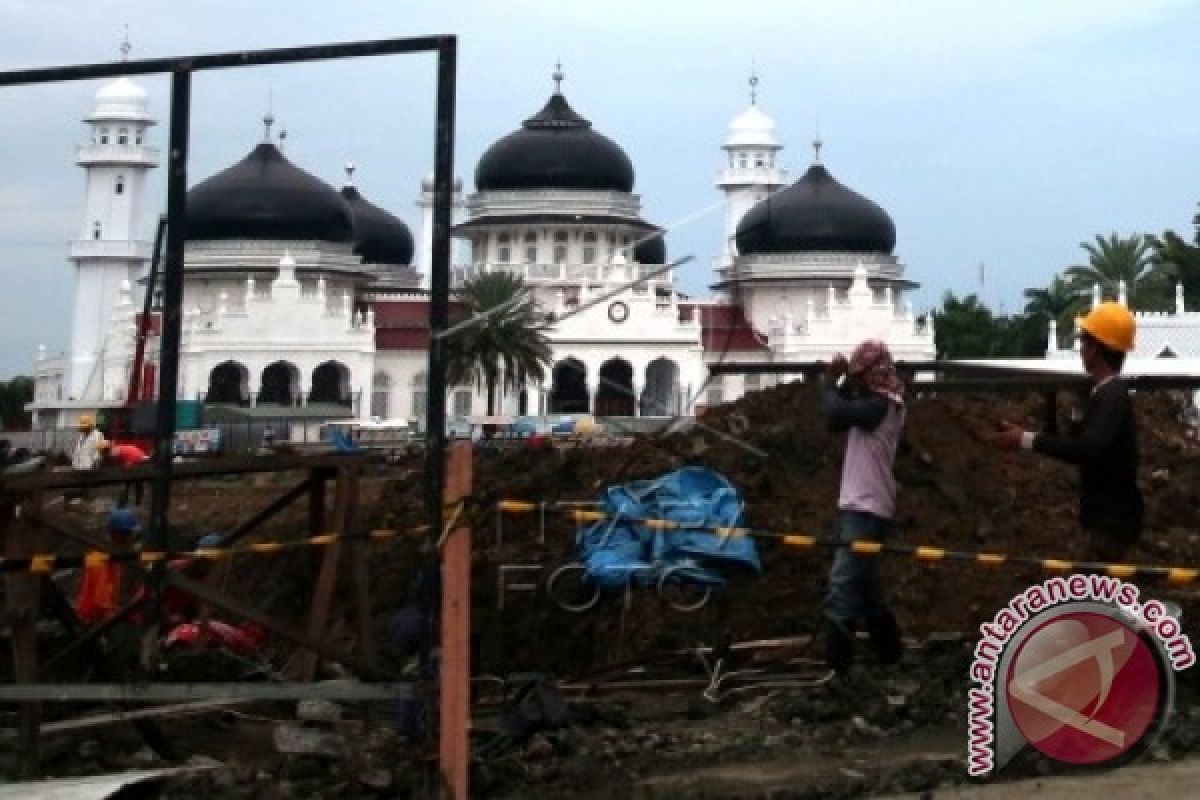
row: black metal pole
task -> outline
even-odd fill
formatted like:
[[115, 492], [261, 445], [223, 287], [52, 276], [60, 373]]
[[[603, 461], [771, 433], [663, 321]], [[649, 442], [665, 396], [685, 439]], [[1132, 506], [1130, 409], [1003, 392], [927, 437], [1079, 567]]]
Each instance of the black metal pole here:
[[451, 207], [452, 203], [457, 46], [455, 38], [449, 37], [441, 40], [438, 50], [432, 251], [431, 255], [430, 338], [428, 365], [426, 424], [425, 493], [427, 512], [434, 541], [439, 537], [442, 523], [442, 499], [445, 476], [446, 413], [446, 383], [444, 349], [440, 334], [448, 327], [449, 305]]
[[[147, 543], [148, 549], [170, 553], [169, 516], [173, 447], [175, 430], [182, 315], [188, 144], [189, 136], [191, 72], [187, 68], [172, 72], [168, 165], [166, 258], [163, 270], [163, 300], [159, 363], [159, 377], [154, 454], [156, 470], [153, 483]], [[153, 565], [151, 586], [152, 618], [158, 620], [160, 609], [161, 590], [167, 566], [164, 558]]]

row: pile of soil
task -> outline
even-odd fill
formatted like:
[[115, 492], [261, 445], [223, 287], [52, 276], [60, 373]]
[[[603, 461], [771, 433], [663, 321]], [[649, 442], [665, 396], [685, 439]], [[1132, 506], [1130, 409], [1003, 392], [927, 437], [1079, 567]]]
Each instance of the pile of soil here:
[[[760, 539], [763, 575], [736, 578], [697, 613], [676, 612], [652, 590], [600, 604], [587, 613], [567, 613], [548, 597], [545, 583], [556, 568], [573, 562], [575, 525], [560, 514], [508, 516], [499, 521], [488, 508], [501, 498], [548, 502], [595, 501], [606, 486], [656, 476], [683, 465], [703, 465], [722, 473], [739, 489], [746, 503], [746, 525], [772, 531], [827, 534], [834, 516], [843, 446], [842, 437], [828, 432], [815, 387], [789, 383], [711, 411], [686, 433], [638, 437], [630, 448], [476, 449], [474, 465], [473, 619], [480, 671], [543, 670], [567, 676], [682, 646], [793, 635], [816, 630], [830, 551], [804, 551]], [[1064, 557], [1078, 530], [1076, 469], [1029, 453], [996, 451], [979, 438], [1002, 418], [1037, 429], [1043, 413], [1042, 399], [1036, 395], [940, 394], [913, 399], [895, 470], [899, 485], [897, 542], [1043, 557]], [[1147, 504], [1147, 529], [1129, 559], [1141, 564], [1194, 565], [1200, 560], [1200, 463], [1192, 430], [1183, 422], [1183, 398], [1158, 392], [1136, 397], [1141, 453], [1141, 481]], [[1039, 569], [1011, 565], [995, 568], [955, 562], [926, 563], [888, 556], [884, 568], [887, 589], [905, 632], [919, 637], [932, 632], [973, 631], [1019, 590], [1046, 576]], [[385, 488], [373, 521], [381, 525], [419, 524], [420, 482], [414, 474]], [[380, 564], [378, 596], [385, 605], [401, 605], [412, 580], [410, 551]], [[1187, 608], [1191, 598], [1161, 585], [1146, 588], [1156, 596], [1177, 596]], [[1079, 405], [1066, 402], [1060, 410], [1062, 426]], [[513, 583], [536, 583], [533, 591], [513, 591]], [[554, 585], [558, 597], [571, 580]]]

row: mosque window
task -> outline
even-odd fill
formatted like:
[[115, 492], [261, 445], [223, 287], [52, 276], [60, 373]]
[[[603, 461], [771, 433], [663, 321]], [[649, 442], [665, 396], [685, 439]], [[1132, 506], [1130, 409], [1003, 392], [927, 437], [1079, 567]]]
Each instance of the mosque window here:
[[511, 248], [507, 246], [502, 246], [498, 248], [498, 262], [506, 264], [511, 262]]
[[123, 175], [119, 175], [116, 180], [115, 185], [115, 194], [120, 195], [124, 193], [125, 185], [125, 180]]
[[120, 128], [118, 132], [117, 143], [120, 145], [128, 145], [128, 129], [124, 128]]
[[568, 234], [564, 231], [559, 231], [554, 234], [554, 242], [564, 244], [568, 242]]
[[597, 235], [593, 232], [588, 231], [584, 233], [582, 238], [585, 243], [595, 243], [597, 240]]
[[106, 128], [102, 128], [100, 131], [100, 135], [99, 140], [101, 145], [107, 145], [109, 142], [109, 130]]
[[765, 165], [764, 160], [761, 154], [756, 155], [754, 162], [755, 167], [762, 167]]
[[564, 245], [555, 245], [553, 252], [554, 264], [564, 264], [567, 260], [567, 247]]
[[511, 240], [511, 236], [507, 233], [500, 233], [497, 238], [497, 242], [500, 244], [508, 244]]
[[754, 374], [748, 374], [744, 376], [744, 387], [746, 392], [758, 390], [761, 384], [761, 376]]
[[143, 134], [140, 130], [135, 132], [135, 144], [140, 146], [143, 142]]
[[738, 167], [743, 168], [747, 167], [747, 157], [743, 154], [738, 155]]
[[585, 246], [583, 249], [583, 264], [591, 264], [595, 262], [596, 252], [596, 248], [593, 246]]
[[537, 259], [537, 251], [536, 247], [527, 247], [525, 250], [525, 262], [531, 264], [536, 263]]
[[537, 236], [535, 232], [531, 231], [524, 234], [523, 241], [528, 244], [535, 244], [537, 240]]
[[93, 239], [98, 241], [101, 237], [102, 233], [102, 226], [99, 220], [93, 221], [92, 231]]

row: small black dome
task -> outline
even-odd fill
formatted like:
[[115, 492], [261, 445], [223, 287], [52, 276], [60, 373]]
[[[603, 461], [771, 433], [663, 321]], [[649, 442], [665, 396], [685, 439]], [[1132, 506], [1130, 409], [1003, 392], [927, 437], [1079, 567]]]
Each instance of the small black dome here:
[[337, 190], [289, 162], [273, 143], [265, 142], [260, 144], [243, 160], [194, 186], [187, 194], [187, 236], [193, 240], [234, 239], [279, 239], [348, 242], [353, 241], [353, 223], [350, 209]]
[[822, 165], [814, 164], [797, 182], [754, 206], [744, 215], [737, 228], [736, 243], [739, 254], [829, 251], [867, 252], [890, 254], [895, 247], [896, 231], [893, 221], [881, 207], [839, 183]]
[[665, 242], [661, 234], [641, 242], [634, 248], [633, 257], [635, 261], [641, 264], [658, 265], [667, 263], [667, 252]]
[[535, 189], [539, 188], [631, 191], [634, 185], [634, 171], [628, 156], [615, 142], [593, 130], [589, 121], [572, 110], [562, 94], [556, 92], [538, 114], [524, 121], [522, 129], [503, 137], [488, 148], [477, 165], [475, 180], [477, 190]]
[[373, 264], [409, 266], [412, 260], [414, 248], [413, 238], [406, 224], [397, 217], [367, 201], [354, 186], [345, 186], [341, 191], [342, 196], [350, 207], [352, 213], [355, 245], [354, 252], [362, 257], [364, 263]]

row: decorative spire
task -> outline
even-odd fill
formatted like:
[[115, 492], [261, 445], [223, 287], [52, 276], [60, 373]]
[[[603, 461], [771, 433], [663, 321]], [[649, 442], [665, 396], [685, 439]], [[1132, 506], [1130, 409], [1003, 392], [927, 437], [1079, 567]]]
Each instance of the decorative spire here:
[[129, 28], [128, 24], [124, 24], [124, 37], [119, 49], [121, 56], [121, 61], [127, 61], [132, 48], [129, 37]]
[[345, 187], [354, 187], [353, 176], [356, 169], [354, 162], [346, 162], [344, 169], [346, 177], [344, 184]]
[[561, 84], [565, 76], [562, 70], [561, 59], [555, 63], [555, 70], [552, 74], [552, 78], [555, 83], [555, 94], [561, 94]]
[[752, 67], [749, 79], [750, 95], [751, 105], [756, 105], [757, 95], [757, 88], [759, 81], [755, 63], [752, 59]]
[[814, 164], [821, 164], [821, 150], [823, 146], [823, 142], [818, 134], [812, 142], [812, 145], [814, 153]]
[[284, 147], [284, 143], [288, 135], [287, 129], [281, 129], [278, 137], [279, 149], [282, 151]]
[[262, 120], [265, 128], [264, 141], [271, 142], [271, 129], [276, 121], [273, 112], [273, 91], [268, 89], [267, 108]]

